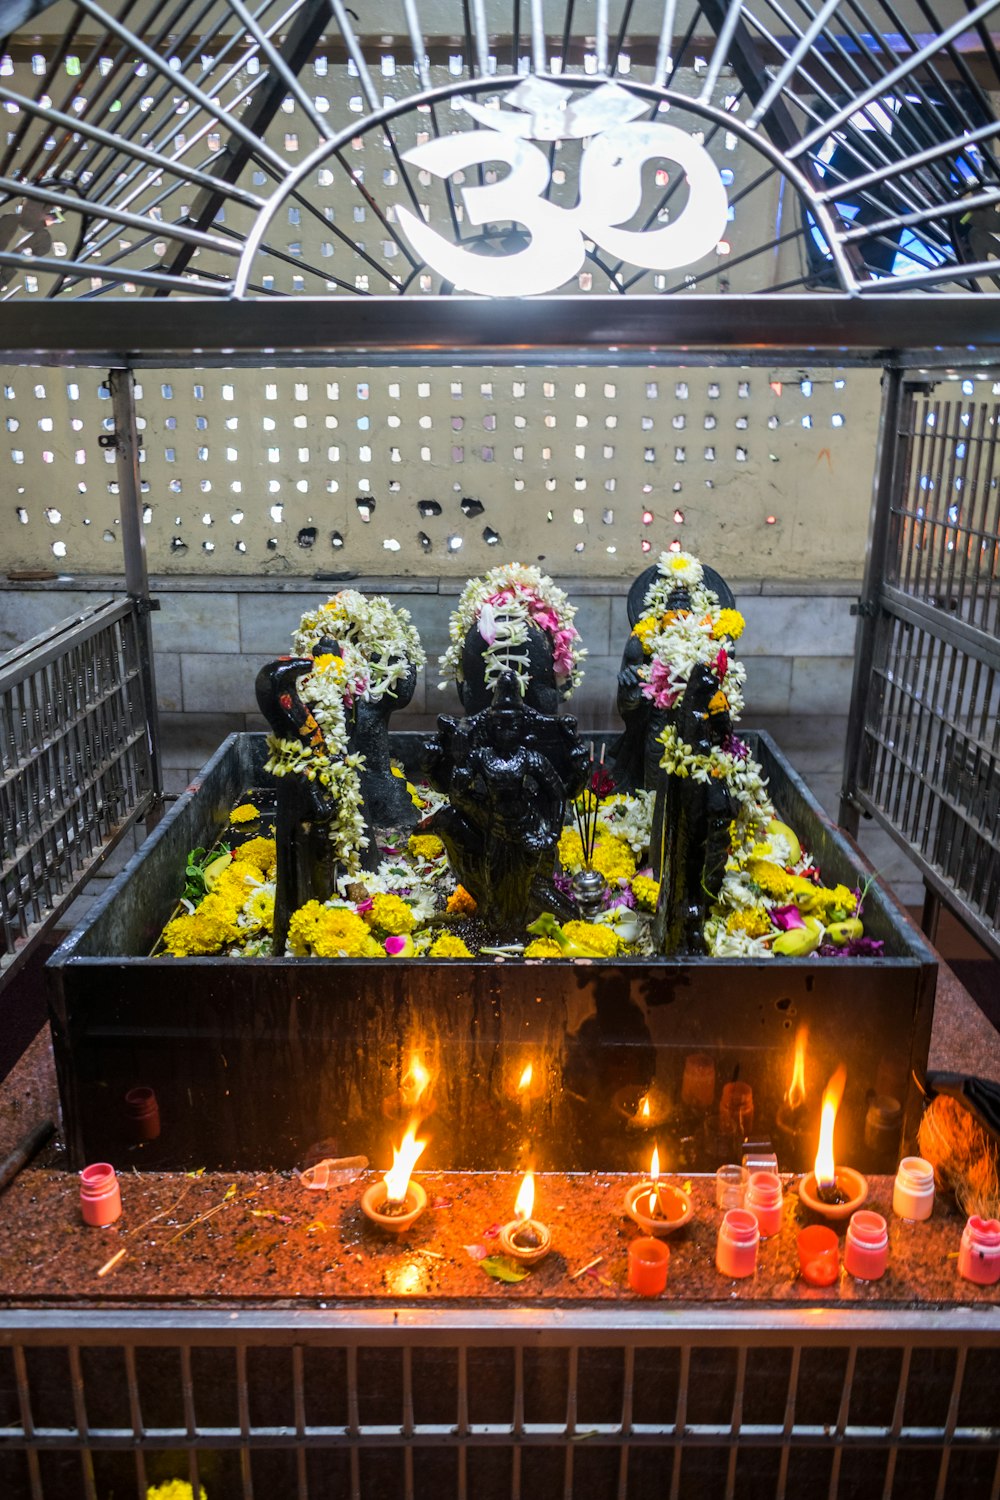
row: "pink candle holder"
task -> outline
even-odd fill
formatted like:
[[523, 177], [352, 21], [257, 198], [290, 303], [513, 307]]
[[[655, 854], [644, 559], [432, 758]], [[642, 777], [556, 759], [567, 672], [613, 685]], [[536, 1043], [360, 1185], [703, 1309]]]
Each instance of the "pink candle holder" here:
[[847, 1229], [844, 1254], [844, 1267], [848, 1274], [859, 1279], [868, 1280], [879, 1280], [886, 1271], [888, 1260], [888, 1235], [886, 1221], [881, 1215], [872, 1211], [861, 1210], [853, 1214]]
[[837, 1280], [839, 1272], [839, 1247], [836, 1233], [826, 1226], [812, 1225], [802, 1230], [797, 1237], [797, 1247], [801, 1274], [804, 1280], [811, 1285], [821, 1287], [833, 1285]]
[[731, 1209], [724, 1215], [718, 1234], [716, 1252], [716, 1267], [722, 1275], [729, 1278], [740, 1278], [752, 1275], [756, 1269], [760, 1231], [754, 1214], [745, 1209]]
[[116, 1221], [122, 1213], [120, 1189], [115, 1170], [109, 1163], [95, 1163], [84, 1168], [80, 1174], [80, 1207], [84, 1222], [93, 1227], [104, 1227]]
[[985, 1220], [978, 1215], [973, 1215], [968, 1220], [962, 1235], [958, 1261], [958, 1273], [965, 1279], [982, 1286], [991, 1286], [1000, 1281], [1000, 1220], [995, 1219]]
[[745, 1197], [744, 1205], [756, 1218], [761, 1236], [765, 1238], [772, 1237], [780, 1232], [783, 1214], [783, 1192], [780, 1178], [775, 1173], [761, 1171], [750, 1174]]

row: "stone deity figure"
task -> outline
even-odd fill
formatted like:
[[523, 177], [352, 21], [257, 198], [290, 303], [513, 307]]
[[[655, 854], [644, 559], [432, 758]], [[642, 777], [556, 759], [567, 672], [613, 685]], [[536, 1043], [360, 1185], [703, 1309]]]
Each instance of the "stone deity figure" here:
[[[708, 913], [720, 890], [729, 852], [729, 830], [738, 805], [724, 777], [712, 775], [707, 763], [713, 749], [723, 746], [731, 738], [732, 724], [728, 701], [711, 666], [698, 665], [693, 669], [675, 714], [676, 736], [692, 751], [692, 763], [685, 774], [660, 769], [651, 843], [654, 874], [660, 879], [660, 891], [652, 933], [657, 950], [669, 956], [704, 953], [703, 930]], [[709, 772], [703, 778], [691, 773], [697, 770]]]

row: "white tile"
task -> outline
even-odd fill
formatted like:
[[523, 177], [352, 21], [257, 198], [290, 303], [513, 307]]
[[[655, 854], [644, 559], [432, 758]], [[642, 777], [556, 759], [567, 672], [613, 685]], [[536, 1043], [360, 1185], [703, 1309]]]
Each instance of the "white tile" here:
[[154, 649], [158, 651], [191, 652], [239, 652], [238, 599], [232, 592], [199, 593], [164, 593], [157, 596], [161, 608], [151, 615]]

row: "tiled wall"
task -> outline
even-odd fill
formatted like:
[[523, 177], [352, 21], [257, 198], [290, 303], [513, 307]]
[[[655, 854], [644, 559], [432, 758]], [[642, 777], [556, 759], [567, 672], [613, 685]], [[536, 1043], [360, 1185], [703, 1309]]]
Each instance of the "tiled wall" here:
[[[167, 791], [178, 791], [230, 731], [265, 727], [255, 708], [254, 679], [259, 666], [290, 649], [290, 634], [302, 614], [336, 590], [337, 583], [188, 581], [153, 580], [160, 608], [152, 618]], [[842, 583], [806, 587], [757, 580], [731, 584], [748, 626], [739, 648], [748, 670], [746, 723], [790, 715], [841, 718], [848, 712], [856, 623], [850, 611], [859, 586]], [[558, 578], [578, 607], [577, 624], [589, 652], [585, 680], [568, 705], [585, 728], [605, 728], [619, 723], [614, 704], [617, 671], [628, 630], [623, 583]], [[433, 729], [437, 715], [459, 709], [454, 689], [438, 690], [437, 658], [447, 645], [448, 618], [461, 588], [457, 580], [369, 578], [345, 580], [345, 586], [388, 594], [395, 606], [408, 608], [430, 658], [408, 708], [393, 719], [397, 728]], [[37, 585], [0, 585], [0, 650], [6, 650], [121, 587], [120, 578]]]

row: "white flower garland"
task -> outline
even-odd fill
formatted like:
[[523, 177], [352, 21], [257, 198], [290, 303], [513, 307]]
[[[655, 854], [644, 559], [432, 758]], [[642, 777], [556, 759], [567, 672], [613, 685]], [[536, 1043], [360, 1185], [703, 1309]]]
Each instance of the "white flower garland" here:
[[[483, 578], [469, 579], [449, 620], [450, 646], [438, 660], [444, 680], [438, 684], [443, 690], [450, 681], [460, 681], [462, 653], [466, 635], [477, 624], [486, 644], [484, 657], [486, 686], [492, 686], [504, 671], [514, 670], [523, 696], [528, 682], [528, 657], [523, 648], [527, 646], [530, 624], [535, 624], [547, 635], [557, 653], [556, 681], [572, 690], [583, 680], [582, 662], [586, 655], [573, 622], [576, 612], [567, 595], [536, 567], [512, 562], [490, 570]], [[508, 595], [498, 602], [489, 602], [498, 594]]]
[[299, 655], [312, 655], [320, 640], [328, 636], [340, 645], [348, 666], [348, 678], [359, 690], [352, 694], [377, 702], [387, 693], [393, 695], [397, 683], [406, 677], [410, 667], [420, 668], [426, 663], [426, 656], [408, 610], [394, 608], [384, 595], [366, 596], [355, 590], [342, 590], [317, 609], [304, 613], [293, 636], [293, 649]]

